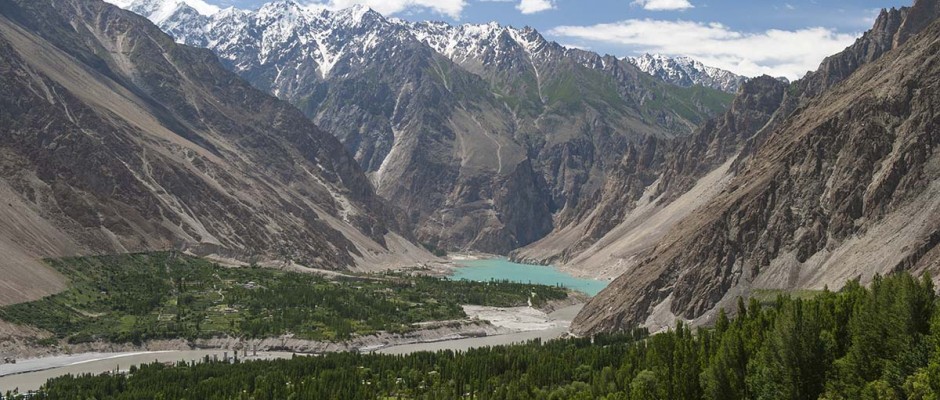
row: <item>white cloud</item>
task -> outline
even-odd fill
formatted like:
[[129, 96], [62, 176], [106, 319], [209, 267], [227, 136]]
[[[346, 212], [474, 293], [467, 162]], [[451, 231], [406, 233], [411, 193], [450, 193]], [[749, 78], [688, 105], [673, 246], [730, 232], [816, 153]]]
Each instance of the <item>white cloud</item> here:
[[350, 7], [357, 4], [367, 6], [384, 15], [392, 15], [409, 9], [420, 8], [426, 9], [458, 19], [467, 3], [466, 0], [329, 0], [327, 1], [315, 1], [311, 3], [333, 9], [341, 9]]
[[548, 10], [556, 8], [551, 0], [521, 0], [516, 8], [524, 14], [530, 14]]
[[655, 11], [682, 10], [695, 7], [687, 0], [636, 0], [630, 4], [641, 6], [646, 10]]
[[773, 29], [756, 33], [746, 33], [735, 31], [719, 23], [704, 23], [688, 21], [670, 21], [646, 19], [633, 19], [619, 22], [589, 26], [560, 26], [548, 32], [553, 36], [622, 45], [638, 52], [660, 53], [670, 55], [686, 55], [697, 59], [706, 64], [725, 69], [747, 76], [754, 76], [765, 74], [796, 79], [803, 76], [808, 70], [815, 70], [826, 56], [839, 52], [852, 43], [857, 35], [839, 33], [827, 28], [810, 28], [792, 31]]
[[201, 14], [206, 15], [212, 15], [220, 11], [220, 7], [210, 4], [205, 1], [201, 0], [184, 0], [185, 3], [196, 10]]

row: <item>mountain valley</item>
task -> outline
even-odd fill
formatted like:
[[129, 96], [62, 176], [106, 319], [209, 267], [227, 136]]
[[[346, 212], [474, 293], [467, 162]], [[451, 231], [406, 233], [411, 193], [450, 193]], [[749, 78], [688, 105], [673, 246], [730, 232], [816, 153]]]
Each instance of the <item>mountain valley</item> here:
[[[477, 22], [476, 14], [451, 14], [429, 5], [411, 5], [383, 15], [360, 2], [170, 0], [0, 0], [0, 387], [0, 398], [306, 398], [891, 399], [928, 399], [940, 397], [940, 125], [940, 0], [914, 0], [911, 6], [882, 9], [856, 41], [799, 79], [742, 75], [650, 46], [627, 56], [607, 55], [554, 41], [562, 30]], [[669, 13], [690, 18], [709, 12], [703, 3], [670, 12], [637, 1], [626, 15]], [[680, 24], [729, 33], [728, 43], [750, 43], [759, 33], [736, 34], [723, 24], [686, 21]], [[598, 27], [614, 29], [624, 43], [642, 37], [629, 24], [654, 22], [640, 17]], [[449, 22], [431, 21], [401, 10], [438, 14]], [[571, 6], [549, 1], [544, 17]], [[270, 354], [249, 358], [248, 349]]]

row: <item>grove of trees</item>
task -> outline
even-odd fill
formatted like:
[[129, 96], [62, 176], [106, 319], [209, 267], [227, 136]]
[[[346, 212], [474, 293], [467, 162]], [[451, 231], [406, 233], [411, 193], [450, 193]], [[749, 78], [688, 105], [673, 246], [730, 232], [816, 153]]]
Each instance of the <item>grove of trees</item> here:
[[940, 313], [931, 279], [900, 274], [875, 278], [868, 289], [852, 281], [839, 292], [823, 291], [809, 300], [783, 296], [766, 303], [740, 301], [733, 319], [722, 311], [714, 327], [692, 329], [681, 323], [668, 332], [652, 335], [639, 331], [471, 350], [461, 353], [447, 351], [394, 355], [339, 353], [288, 360], [144, 366], [127, 374], [57, 378], [49, 381], [37, 399], [390, 399], [579, 399], [640, 400], [809, 399], [918, 400], [937, 399], [940, 392]]

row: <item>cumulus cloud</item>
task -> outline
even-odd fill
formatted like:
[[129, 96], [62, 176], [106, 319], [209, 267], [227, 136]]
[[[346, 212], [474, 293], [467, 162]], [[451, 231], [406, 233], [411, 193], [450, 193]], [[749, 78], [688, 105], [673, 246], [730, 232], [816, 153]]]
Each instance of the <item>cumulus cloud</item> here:
[[524, 14], [530, 14], [548, 10], [555, 8], [554, 3], [550, 0], [521, 0], [516, 8]]
[[755, 33], [747, 33], [735, 31], [720, 23], [704, 23], [688, 21], [670, 21], [647, 19], [632, 19], [619, 22], [586, 26], [561, 26], [548, 31], [551, 36], [621, 45], [637, 52], [643, 52], [690, 56], [706, 64], [725, 69], [747, 76], [757, 76], [763, 74], [797, 79], [810, 70], [815, 70], [826, 56], [839, 52], [852, 43], [857, 35], [839, 33], [827, 28], [810, 28], [790, 31], [773, 29]]
[[646, 10], [655, 11], [682, 10], [695, 7], [687, 0], [636, 0], [630, 4], [641, 6]]
[[380, 13], [386, 15], [392, 15], [406, 10], [415, 8], [426, 9], [455, 18], [459, 18], [467, 3], [466, 0], [330, 0], [326, 1], [315, 1], [311, 3], [317, 5], [326, 7], [330, 9], [341, 9], [350, 7], [358, 4], [367, 6]]

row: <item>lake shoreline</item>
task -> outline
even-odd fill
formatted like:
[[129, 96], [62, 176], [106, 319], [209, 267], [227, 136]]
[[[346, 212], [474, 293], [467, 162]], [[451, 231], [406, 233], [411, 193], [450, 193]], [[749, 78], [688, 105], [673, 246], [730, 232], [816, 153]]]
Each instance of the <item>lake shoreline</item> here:
[[499, 281], [506, 280], [512, 282], [527, 284], [538, 284], [552, 286], [562, 286], [572, 291], [577, 291], [593, 297], [609, 284], [610, 280], [601, 280], [581, 277], [564, 269], [549, 265], [518, 263], [504, 257], [481, 257], [453, 261], [453, 270], [447, 277], [453, 280], [466, 280], [482, 282], [494, 280]]

